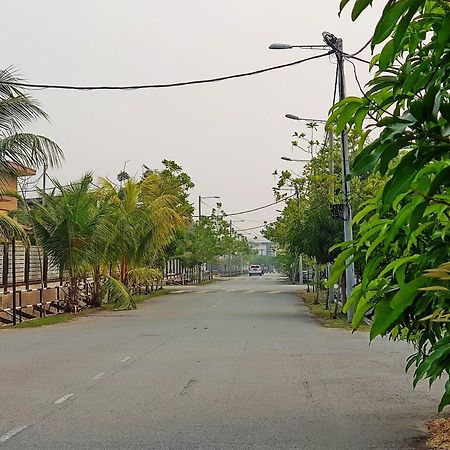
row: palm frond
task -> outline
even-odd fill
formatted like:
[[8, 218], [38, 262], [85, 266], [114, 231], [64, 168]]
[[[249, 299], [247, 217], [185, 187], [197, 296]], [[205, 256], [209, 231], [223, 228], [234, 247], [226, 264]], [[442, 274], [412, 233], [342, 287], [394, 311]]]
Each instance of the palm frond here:
[[128, 278], [131, 284], [138, 286], [142, 286], [152, 284], [158, 281], [160, 281], [163, 277], [161, 270], [150, 268], [138, 268], [128, 271]]
[[20, 166], [26, 166], [34, 168], [47, 166], [54, 167], [58, 166], [61, 162], [63, 158], [63, 153], [60, 147], [53, 141], [43, 136], [26, 133], [15, 133], [0, 140], [0, 171], [14, 173], [14, 168], [16, 164]]
[[2, 99], [0, 97], [0, 132], [8, 134], [21, 131], [27, 125], [41, 118], [47, 118], [44, 112], [35, 102], [32, 98], [24, 94]]
[[108, 303], [114, 303], [116, 310], [125, 310], [136, 309], [136, 305], [133, 300], [131, 295], [126, 286], [118, 280], [108, 275], [107, 275], [104, 282], [103, 287], [105, 295], [108, 299]]
[[0, 214], [0, 240], [4, 242], [10, 241], [14, 239], [22, 241], [26, 246], [29, 245], [29, 239], [27, 234], [24, 228], [17, 221], [5, 214]]

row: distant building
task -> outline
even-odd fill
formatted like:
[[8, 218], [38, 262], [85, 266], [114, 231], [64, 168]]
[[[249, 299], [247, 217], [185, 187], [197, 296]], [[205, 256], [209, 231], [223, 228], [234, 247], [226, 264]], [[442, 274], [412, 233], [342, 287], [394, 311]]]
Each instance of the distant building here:
[[263, 237], [256, 237], [253, 239], [248, 241], [253, 250], [254, 250], [259, 254], [257, 255], [268, 256], [276, 256], [276, 249], [275, 244]]
[[25, 167], [15, 163], [11, 163], [10, 165], [12, 173], [0, 169], [0, 213], [8, 213], [6, 212], [17, 210], [18, 202], [16, 198], [8, 195], [8, 193], [17, 193], [18, 189], [17, 181], [19, 177], [32, 176], [36, 174], [35, 170], [31, 168]]

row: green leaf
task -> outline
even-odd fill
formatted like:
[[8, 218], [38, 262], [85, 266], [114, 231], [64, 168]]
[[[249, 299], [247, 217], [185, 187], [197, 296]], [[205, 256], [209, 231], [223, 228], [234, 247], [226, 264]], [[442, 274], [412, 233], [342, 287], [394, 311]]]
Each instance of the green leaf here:
[[416, 170], [412, 163], [415, 162], [415, 156], [413, 152], [410, 152], [401, 159], [392, 176], [386, 184], [383, 190], [382, 200], [385, 205], [391, 205], [399, 194], [405, 192], [409, 189], [416, 174]]
[[395, 294], [390, 303], [390, 304], [393, 309], [397, 309], [399, 308], [403, 311], [406, 307], [410, 305], [418, 293], [418, 289], [424, 286], [430, 282], [427, 278], [421, 276], [414, 279], [408, 283], [401, 289]]
[[384, 41], [390, 34], [395, 27], [398, 20], [407, 9], [409, 5], [409, 0], [398, 0], [400, 1], [391, 2], [387, 4], [383, 11], [382, 16], [378, 23], [377, 23], [372, 41], [372, 49], [375, 45]]
[[328, 286], [334, 285], [339, 279], [342, 273], [349, 264], [347, 261], [349, 257], [354, 254], [354, 248], [352, 247], [345, 250], [338, 255], [333, 264], [332, 273], [327, 283]]
[[395, 56], [394, 50], [394, 41], [390, 40], [383, 48], [380, 54], [379, 62], [379, 66], [381, 70], [385, 70], [391, 65], [393, 61]]
[[350, 0], [341, 0], [339, 7], [339, 16], [346, 5], [347, 5]]
[[441, 399], [438, 409], [438, 412], [441, 412], [444, 408], [446, 406], [450, 405], [450, 379], [446, 382], [445, 386], [445, 390], [442, 398]]
[[397, 53], [402, 43], [404, 36], [412, 18], [421, 4], [422, 4], [423, 0], [413, 0], [410, 2], [410, 6], [407, 13], [399, 22], [394, 35], [394, 53]]
[[[385, 334], [389, 329], [399, 318], [406, 308], [412, 304], [419, 291], [418, 289], [428, 283], [427, 279], [423, 277], [419, 277], [404, 285], [394, 296], [390, 302], [387, 298], [388, 305], [384, 304], [378, 317], [376, 311], [374, 318], [374, 323], [371, 330], [371, 339], [373, 339], [379, 335]], [[381, 304], [381, 301], [377, 306]]]
[[368, 113], [369, 109], [365, 106], [362, 106], [355, 112], [353, 120], [356, 132], [361, 132], [362, 130], [363, 122]]
[[392, 312], [392, 309], [389, 304], [389, 299], [384, 299], [377, 303], [375, 309], [374, 318], [374, 322], [371, 328], [370, 333], [370, 339], [371, 341], [377, 336], [381, 334], [384, 329], [384, 325], [386, 320]]
[[368, 261], [371, 255], [375, 250], [383, 241], [385, 236], [384, 235], [380, 229], [380, 234], [370, 246], [367, 251], [366, 254], [366, 261]]
[[361, 105], [361, 99], [357, 99], [360, 101], [354, 101], [347, 103], [343, 109], [339, 114], [336, 126], [336, 131], [335, 129], [336, 134], [340, 134], [344, 130], [346, 125], [349, 123], [355, 112]]
[[411, 214], [409, 222], [410, 230], [411, 232], [415, 230], [418, 226], [428, 205], [428, 202], [423, 202], [419, 203], [414, 209]]
[[377, 139], [362, 150], [356, 157], [354, 161], [352, 166], [353, 172], [357, 175], [362, 175], [368, 172], [372, 172], [376, 165], [386, 146], [380, 143], [380, 139]]
[[370, 5], [372, 5], [372, 0], [356, 0], [355, 4], [352, 10], [351, 17], [354, 22], [364, 10]]
[[447, 12], [447, 14], [443, 21], [440, 29], [437, 35], [434, 58], [435, 57], [436, 61], [440, 61], [439, 60], [445, 49], [449, 47], [450, 37], [450, 16]]
[[353, 225], [357, 224], [369, 213], [377, 208], [378, 206], [374, 201], [366, 206], [355, 215], [352, 221]]
[[361, 298], [358, 304], [352, 320], [352, 324], [354, 328], [357, 328], [361, 322], [364, 316], [368, 311], [374, 307], [374, 304], [369, 301], [376, 295], [376, 291], [371, 291]]

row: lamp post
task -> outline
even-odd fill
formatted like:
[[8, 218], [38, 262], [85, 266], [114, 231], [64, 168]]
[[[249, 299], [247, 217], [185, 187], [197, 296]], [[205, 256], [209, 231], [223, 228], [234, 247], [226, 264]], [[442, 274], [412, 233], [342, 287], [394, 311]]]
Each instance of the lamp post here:
[[[344, 64], [343, 41], [330, 33], [324, 32], [323, 37], [325, 45], [301, 45], [279, 44], [273, 44], [268, 47], [271, 49], [277, 49], [281, 50], [286, 49], [300, 48], [311, 49], [332, 50], [336, 56], [338, 67], [338, 81], [339, 99], [342, 100], [346, 97], [346, 90], [344, 68]], [[352, 214], [350, 202], [350, 182], [348, 178], [350, 172], [348, 150], [348, 138], [345, 129], [341, 132], [342, 168], [342, 178], [344, 197], [344, 241], [353, 241], [352, 224]], [[347, 265], [345, 273], [346, 285], [346, 297], [349, 298], [352, 292], [355, 282], [354, 267], [353, 263]], [[347, 315], [348, 320], [351, 321], [354, 312], [350, 308]], [[292, 114], [287, 118], [292, 118]]]
[[218, 199], [221, 197], [219, 196], [203, 196], [199, 195], [198, 198], [198, 204], [199, 220], [200, 223], [202, 216], [201, 211], [202, 199]]
[[311, 160], [305, 159], [294, 159], [289, 157], [283, 156], [282, 155], [281, 159], [286, 161], [295, 162], [308, 162]]
[[310, 149], [311, 157], [315, 156], [314, 155], [314, 131], [317, 125], [317, 123], [326, 123], [326, 120], [318, 119], [312, 119], [302, 118], [293, 114], [285, 114], [285, 117], [291, 120], [302, 121], [307, 122], [307, 126], [311, 129], [311, 139], [309, 143], [310, 145]]
[[[230, 245], [231, 243], [231, 242], [233, 234], [233, 222], [245, 222], [245, 220], [240, 220], [242, 219], [236, 220], [231, 220], [230, 218], [229, 223], [229, 227]], [[227, 271], [230, 277], [231, 277], [231, 264], [232, 260], [231, 255], [231, 247], [228, 251], [228, 255], [227, 258], [228, 262], [228, 266]]]

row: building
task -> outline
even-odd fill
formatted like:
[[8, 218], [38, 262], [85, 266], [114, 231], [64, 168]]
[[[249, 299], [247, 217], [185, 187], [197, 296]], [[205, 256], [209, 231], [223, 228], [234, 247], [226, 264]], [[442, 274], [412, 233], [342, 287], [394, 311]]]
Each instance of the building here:
[[0, 169], [0, 213], [7, 213], [11, 211], [17, 210], [18, 205], [18, 201], [15, 197], [7, 195], [9, 193], [18, 193], [18, 178], [36, 175], [36, 170], [22, 166], [16, 163], [9, 163], [11, 171], [6, 171], [6, 168]]
[[255, 236], [255, 238], [251, 240], [249, 240], [249, 244], [252, 248], [252, 249], [256, 251], [258, 255], [267, 256], [276, 256], [276, 249], [274, 244], [266, 238], [262, 237]]

